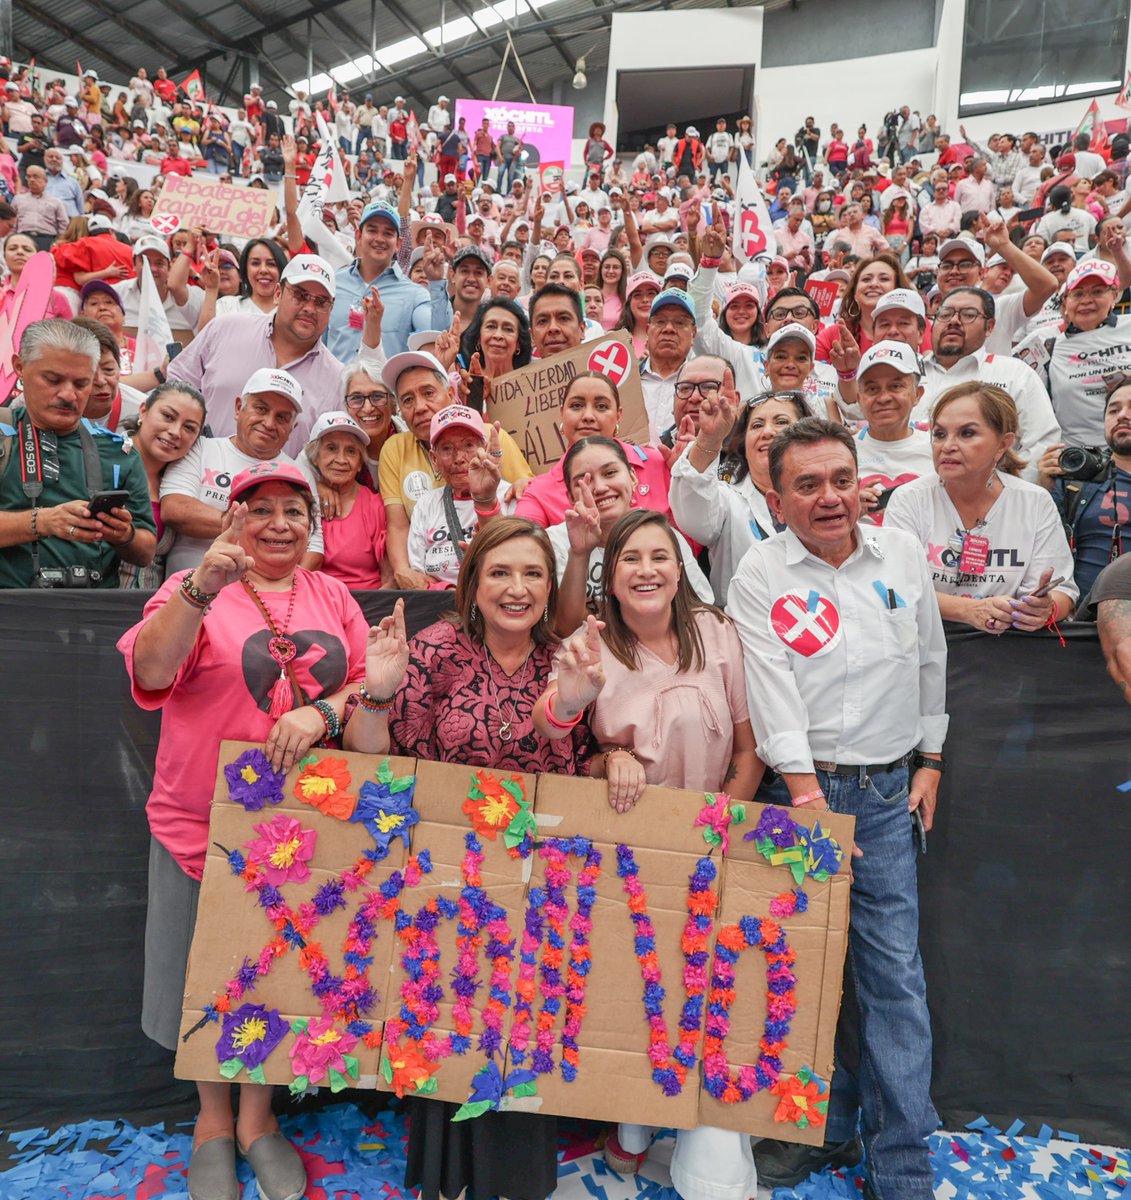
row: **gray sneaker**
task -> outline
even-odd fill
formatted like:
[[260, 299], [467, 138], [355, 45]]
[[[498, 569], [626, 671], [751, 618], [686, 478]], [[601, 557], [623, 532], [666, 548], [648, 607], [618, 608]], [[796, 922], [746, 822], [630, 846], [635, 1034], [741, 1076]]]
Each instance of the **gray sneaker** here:
[[187, 1184], [190, 1200], [239, 1200], [240, 1191], [235, 1168], [235, 1148], [233, 1139], [229, 1137], [219, 1137], [205, 1142], [192, 1152], [187, 1173]]
[[306, 1190], [307, 1180], [305, 1168], [296, 1149], [281, 1132], [276, 1131], [257, 1138], [246, 1151], [241, 1147], [240, 1153], [252, 1167], [258, 1184], [261, 1200], [302, 1200]]

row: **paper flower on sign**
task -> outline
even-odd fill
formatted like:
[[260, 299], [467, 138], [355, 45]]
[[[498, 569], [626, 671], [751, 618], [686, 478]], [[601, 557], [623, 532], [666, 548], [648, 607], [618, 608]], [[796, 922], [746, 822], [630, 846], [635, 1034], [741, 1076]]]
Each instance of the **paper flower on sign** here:
[[504, 842], [508, 850], [512, 852], [512, 858], [516, 853], [524, 857], [533, 846], [533, 840], [537, 831], [537, 824], [529, 802], [524, 797], [519, 800], [517, 811], [504, 831]]
[[785, 849], [795, 844], [798, 826], [789, 813], [775, 806], [767, 806], [754, 829], [746, 834], [744, 840], [756, 842], [761, 853], [761, 842], [768, 840], [776, 849]]
[[229, 798], [250, 812], [259, 811], [268, 803], [277, 804], [282, 801], [285, 773], [273, 771], [264, 753], [258, 748], [242, 752], [238, 758], [224, 767], [224, 772], [229, 788]]
[[844, 858], [844, 850], [831, 834], [826, 834], [818, 820], [811, 830], [803, 826], [798, 827], [797, 841], [805, 856], [804, 862], [806, 873], [816, 880], [821, 882], [838, 873]]
[[414, 776], [395, 777], [386, 759], [377, 771], [377, 782], [367, 781], [360, 789], [355, 809], [349, 819], [363, 824], [373, 838], [377, 848], [369, 855], [375, 862], [387, 857], [392, 842], [399, 838], [407, 848], [410, 838], [409, 829], [419, 821], [419, 815], [412, 806], [415, 783]]
[[381, 1065], [382, 1074], [393, 1087], [398, 1097], [415, 1094], [430, 1094], [436, 1090], [437, 1085], [434, 1075], [439, 1068], [441, 1062], [429, 1060], [417, 1046], [410, 1041], [404, 1047], [386, 1046]]
[[356, 803], [356, 797], [350, 793], [351, 780], [347, 760], [330, 757], [319, 759], [311, 755], [301, 761], [301, 773], [295, 784], [294, 791], [296, 798], [328, 815], [341, 820], [349, 819]]
[[291, 1086], [291, 1092], [298, 1093], [328, 1078], [331, 1091], [336, 1092], [348, 1087], [348, 1079], [358, 1080], [359, 1061], [349, 1053], [357, 1043], [357, 1037], [336, 1026], [330, 1017], [296, 1020], [291, 1026], [296, 1038], [289, 1052], [295, 1079]]
[[288, 1033], [289, 1027], [276, 1010], [260, 1005], [247, 1003], [223, 1016], [222, 1034], [216, 1045], [217, 1060], [221, 1065], [221, 1074], [231, 1079], [244, 1066], [253, 1077], [262, 1075], [262, 1064]]
[[496, 840], [500, 832], [507, 830], [518, 813], [525, 796], [521, 777], [513, 776], [509, 779], [499, 779], [490, 771], [479, 770], [474, 773], [467, 799], [461, 807], [469, 818], [474, 831], [492, 840]]
[[729, 849], [729, 825], [743, 823], [746, 815], [745, 804], [731, 804], [729, 797], [724, 794], [704, 793], [707, 802], [697, 815], [694, 823], [696, 827], [704, 827], [703, 837], [706, 843], [713, 847], [720, 846], [724, 857]]
[[829, 1086], [804, 1065], [795, 1076], [782, 1076], [770, 1089], [772, 1093], [780, 1097], [779, 1103], [773, 1119], [778, 1122], [792, 1122], [802, 1129], [824, 1125], [829, 1103]]
[[245, 844], [249, 861], [262, 866], [268, 884], [274, 888], [288, 882], [304, 882], [310, 877], [309, 860], [313, 857], [317, 835], [314, 830], [304, 828], [297, 819], [279, 813], [271, 822], [263, 822], [254, 827], [260, 837]]
[[492, 1061], [481, 1068], [472, 1079], [471, 1090], [468, 1099], [452, 1117], [453, 1122], [476, 1118], [487, 1111], [498, 1110], [501, 1106], [504, 1095], [509, 1092], [516, 1097], [532, 1096], [537, 1093], [535, 1072], [528, 1070], [514, 1070], [505, 1079], [496, 1063]]

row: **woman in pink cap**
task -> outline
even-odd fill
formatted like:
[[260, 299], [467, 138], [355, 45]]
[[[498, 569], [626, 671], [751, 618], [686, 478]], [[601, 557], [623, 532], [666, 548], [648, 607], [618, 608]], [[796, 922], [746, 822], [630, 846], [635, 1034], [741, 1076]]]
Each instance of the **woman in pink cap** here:
[[652, 302], [663, 288], [663, 280], [648, 269], [636, 272], [630, 276], [625, 287], [625, 301], [621, 319], [616, 328], [623, 329], [632, 336], [633, 348], [638, 360], [644, 357], [646, 350], [646, 342]]

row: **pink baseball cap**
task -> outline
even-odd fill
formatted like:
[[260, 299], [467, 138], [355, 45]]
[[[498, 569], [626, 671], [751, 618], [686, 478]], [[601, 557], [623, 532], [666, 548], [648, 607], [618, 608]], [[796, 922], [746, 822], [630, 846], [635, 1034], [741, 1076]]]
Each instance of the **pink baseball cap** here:
[[453, 428], [463, 428], [472, 432], [486, 444], [487, 436], [485, 424], [480, 414], [471, 408], [457, 404], [448, 406], [438, 411], [431, 419], [429, 444], [433, 446], [442, 434]]
[[628, 280], [626, 286], [626, 298], [630, 297], [638, 288], [645, 285], [654, 286], [658, 291], [663, 290], [663, 280], [653, 272], [646, 270], [635, 272]]
[[1120, 287], [1118, 272], [1114, 265], [1104, 260], [1094, 259], [1079, 263], [1069, 274], [1065, 285], [1066, 291], [1071, 291], [1080, 286], [1088, 279], [1097, 278], [1105, 287], [1116, 288]]
[[761, 299], [758, 289], [751, 283], [741, 282], [732, 286], [728, 289], [720, 309], [724, 310], [733, 300], [744, 297], [751, 299], [761, 311]]
[[241, 495], [263, 483], [272, 482], [285, 482], [303, 490], [312, 495], [312, 489], [309, 482], [296, 465], [277, 461], [264, 461], [247, 468], [236, 475], [232, 482], [229, 495], [229, 503], [235, 503]]

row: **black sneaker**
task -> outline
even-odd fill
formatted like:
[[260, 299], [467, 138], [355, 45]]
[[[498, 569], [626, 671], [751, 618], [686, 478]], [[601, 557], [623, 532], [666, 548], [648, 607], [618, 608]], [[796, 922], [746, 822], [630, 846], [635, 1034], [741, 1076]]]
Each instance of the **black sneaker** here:
[[859, 1137], [843, 1143], [826, 1143], [821, 1146], [809, 1146], [769, 1139], [765, 1139], [755, 1145], [753, 1149], [759, 1184], [770, 1189], [794, 1187], [826, 1167], [849, 1168], [856, 1166], [863, 1159], [863, 1147]]

